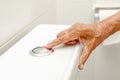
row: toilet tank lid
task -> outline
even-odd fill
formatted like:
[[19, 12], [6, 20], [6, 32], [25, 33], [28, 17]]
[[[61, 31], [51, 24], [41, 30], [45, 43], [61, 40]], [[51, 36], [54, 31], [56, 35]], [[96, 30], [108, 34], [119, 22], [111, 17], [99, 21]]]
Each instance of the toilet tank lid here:
[[[1, 66], [2, 70], [1, 69], [0, 75], [2, 80], [39, 80], [70, 80], [71, 76], [72, 76], [73, 72], [74, 69], [79, 56], [79, 45], [69, 46], [64, 46], [64, 45], [54, 51], [51, 55], [43, 57], [34, 57], [29, 54], [29, 51], [35, 47], [41, 45], [45, 44], [49, 42], [54, 39], [59, 32], [65, 29], [70, 27], [70, 25], [39, 25], [29, 33], [19, 41], [1, 56], [0, 61]], [[3, 77], [6, 76], [8, 77]]]

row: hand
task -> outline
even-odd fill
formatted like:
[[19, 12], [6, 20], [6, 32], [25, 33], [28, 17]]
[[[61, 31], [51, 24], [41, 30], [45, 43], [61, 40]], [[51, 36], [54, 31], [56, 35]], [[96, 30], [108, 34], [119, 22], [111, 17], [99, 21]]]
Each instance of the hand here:
[[101, 33], [101, 28], [100, 30], [97, 24], [89, 24], [77, 23], [73, 25], [69, 28], [61, 32], [57, 35], [57, 38], [46, 45], [44, 47], [48, 49], [52, 49], [53, 47], [62, 43], [67, 44], [76, 44], [78, 41], [83, 44], [84, 48], [80, 56], [80, 61], [78, 67], [80, 70], [83, 69], [83, 66], [93, 50], [104, 40], [100, 33]]

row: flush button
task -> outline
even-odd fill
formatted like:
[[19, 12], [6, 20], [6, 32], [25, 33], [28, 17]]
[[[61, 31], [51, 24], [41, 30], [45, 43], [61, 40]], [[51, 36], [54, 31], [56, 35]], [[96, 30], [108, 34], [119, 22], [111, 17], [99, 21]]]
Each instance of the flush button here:
[[54, 50], [49, 50], [43, 47], [40, 46], [38, 47], [33, 48], [30, 52], [31, 55], [37, 57], [46, 56], [52, 53], [53, 51]]

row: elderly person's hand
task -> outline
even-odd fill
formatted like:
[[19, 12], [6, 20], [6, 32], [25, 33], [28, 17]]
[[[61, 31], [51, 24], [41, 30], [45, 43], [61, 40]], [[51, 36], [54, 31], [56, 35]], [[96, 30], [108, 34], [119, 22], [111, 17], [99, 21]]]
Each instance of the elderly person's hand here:
[[120, 10], [119, 12], [109, 17], [98, 23], [94, 24], [89, 24], [77, 23], [73, 25], [69, 28], [59, 33], [56, 39], [52, 41], [43, 47], [47, 47], [45, 48], [50, 49], [57, 45], [62, 44], [60, 43], [69, 44], [75, 44], [79, 41], [82, 45], [83, 43], [84, 48], [80, 56], [79, 69], [83, 69], [83, 66], [93, 50], [98, 46], [101, 42], [112, 34], [120, 30]]
[[57, 38], [46, 45], [44, 46], [49, 49], [50, 49], [57, 45], [62, 44], [60, 43], [69, 44], [76, 44], [78, 41], [83, 44], [84, 48], [84, 49], [81, 54], [80, 57], [79, 67], [78, 65], [79, 69], [82, 69], [83, 67], [83, 66], [88, 58], [90, 54], [93, 50], [94, 49], [97, 47], [102, 40], [100, 37], [101, 37], [101, 31], [96, 24], [89, 24], [77, 23], [73, 25], [69, 28], [61, 32], [57, 35]]

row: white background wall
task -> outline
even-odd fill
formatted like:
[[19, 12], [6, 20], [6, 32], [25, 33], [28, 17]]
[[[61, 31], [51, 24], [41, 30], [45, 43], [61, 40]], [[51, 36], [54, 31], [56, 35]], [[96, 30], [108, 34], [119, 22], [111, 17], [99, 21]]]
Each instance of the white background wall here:
[[76, 22], [84, 22], [89, 23], [93, 22], [93, 13], [92, 8], [95, 2], [95, 0], [57, 0], [57, 5], [58, 3], [57, 8], [57, 23], [60, 24], [72, 24]]

